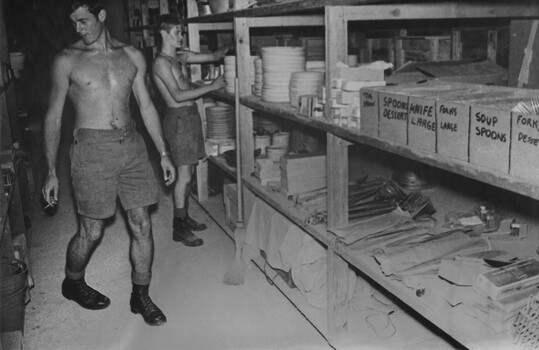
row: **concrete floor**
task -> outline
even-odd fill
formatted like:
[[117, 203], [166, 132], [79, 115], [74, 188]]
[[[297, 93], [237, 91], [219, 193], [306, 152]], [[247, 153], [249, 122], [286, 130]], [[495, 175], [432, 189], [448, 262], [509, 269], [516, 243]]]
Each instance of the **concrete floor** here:
[[171, 240], [172, 197], [170, 193], [163, 191], [160, 201], [152, 213], [153, 229], [155, 241], [155, 257], [150, 295], [167, 316], [169, 322], [161, 327], [151, 327], [146, 325], [140, 315], [133, 315], [128, 308], [131, 288], [127, 233], [125, 220], [120, 209], [107, 227], [103, 240], [89, 264], [86, 277], [88, 283], [109, 297], [112, 302], [110, 307], [101, 311], [88, 311], [62, 297], [59, 289], [64, 276], [65, 253], [68, 241], [77, 228], [77, 218], [73, 203], [68, 171], [67, 148], [64, 144], [59, 155], [60, 198], [58, 211], [52, 217], [46, 214], [35, 204], [30, 254], [35, 287], [31, 290], [31, 301], [26, 308], [24, 347], [31, 350], [64, 349], [142, 349], [331, 349], [326, 341], [316, 330], [276, 288], [269, 285], [260, 271], [251, 266], [246, 275], [246, 283], [241, 286], [228, 286], [222, 283], [223, 276], [234, 255], [233, 242], [207, 215], [193, 200], [191, 212], [193, 216], [208, 224], [209, 228], [199, 235], [205, 240], [204, 246], [191, 248]]

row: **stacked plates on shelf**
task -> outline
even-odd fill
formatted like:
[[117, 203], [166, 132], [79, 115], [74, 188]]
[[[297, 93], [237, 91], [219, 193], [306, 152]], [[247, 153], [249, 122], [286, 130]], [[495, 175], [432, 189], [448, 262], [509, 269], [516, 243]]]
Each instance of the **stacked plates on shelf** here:
[[261, 50], [263, 78], [263, 83], [261, 99], [266, 102], [289, 102], [289, 85], [292, 72], [305, 71], [305, 52], [303, 47], [263, 47]]
[[235, 119], [234, 109], [229, 106], [211, 106], [206, 108], [207, 132], [207, 139], [213, 141], [218, 141], [229, 140], [235, 138]]
[[254, 96], [258, 96], [259, 98], [262, 94], [263, 82], [263, 78], [262, 59], [258, 57], [256, 58], [255, 58], [253, 63], [254, 65], [254, 79], [253, 90], [252, 92]]
[[235, 92], [235, 79], [237, 74], [236, 73], [236, 57], [234, 56], [225, 56], [224, 61], [224, 72], [225, 88], [225, 92], [229, 93], [230, 94], [234, 94]]
[[323, 85], [324, 76], [324, 72], [311, 71], [306, 72], [293, 72], [291, 76], [289, 87], [289, 92], [290, 104], [294, 107], [298, 107], [299, 97], [305, 95], [317, 95], [319, 86]]

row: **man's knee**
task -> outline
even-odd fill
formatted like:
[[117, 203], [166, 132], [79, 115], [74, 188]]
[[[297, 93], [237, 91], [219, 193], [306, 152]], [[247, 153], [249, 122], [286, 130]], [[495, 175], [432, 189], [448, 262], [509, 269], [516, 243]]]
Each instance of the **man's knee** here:
[[82, 238], [89, 241], [97, 241], [101, 239], [103, 235], [104, 230], [103, 229], [104, 225], [102, 220], [91, 219], [83, 216], [80, 217], [81, 223], [79, 231], [77, 234]]
[[128, 210], [128, 215], [129, 223], [133, 232], [135, 236], [148, 234], [151, 230], [151, 219], [148, 211], [148, 207], [144, 207], [138, 208]]

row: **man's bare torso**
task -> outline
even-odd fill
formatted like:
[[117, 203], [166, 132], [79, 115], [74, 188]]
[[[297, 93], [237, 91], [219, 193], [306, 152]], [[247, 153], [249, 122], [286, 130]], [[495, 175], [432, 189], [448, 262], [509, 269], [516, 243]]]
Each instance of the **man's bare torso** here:
[[[170, 66], [172, 73], [177, 85], [180, 90], [188, 90], [192, 88], [188, 80], [187, 69], [185, 65], [180, 63], [172, 58], [164, 55], [160, 53], [155, 60], [163, 60], [166, 65]], [[166, 87], [162, 81], [158, 80], [155, 84], [162, 85], [159, 90], [163, 92], [162, 95], [163, 98], [167, 107], [174, 108], [188, 105], [192, 105], [194, 102], [192, 101], [176, 102], [172, 95], [168, 91]], [[184, 57], [180, 56], [179, 58], [180, 62]]]
[[130, 56], [130, 50], [134, 49], [116, 41], [106, 51], [90, 50], [86, 48], [81, 44], [77, 44], [65, 50], [65, 54], [69, 57], [72, 67], [69, 79], [69, 88], [68, 95], [73, 103], [75, 110], [75, 128], [112, 129], [124, 126], [130, 123], [131, 119], [130, 106], [130, 98], [133, 82], [138, 70]]

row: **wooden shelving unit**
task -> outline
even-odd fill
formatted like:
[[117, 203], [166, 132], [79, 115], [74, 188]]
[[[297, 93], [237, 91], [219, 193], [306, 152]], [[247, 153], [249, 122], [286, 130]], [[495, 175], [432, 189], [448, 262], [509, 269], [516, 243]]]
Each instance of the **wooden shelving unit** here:
[[[329, 343], [337, 347], [346, 330], [349, 317], [343, 291], [347, 288], [347, 273], [349, 263], [465, 347], [477, 349], [491, 349], [494, 343], [497, 348], [509, 349], [514, 347], [510, 334], [505, 333], [497, 334], [478, 320], [461, 323], [457, 321], [465, 316], [451, 307], [439, 296], [428, 293], [421, 298], [400, 283], [383, 276], [373, 258], [358, 254], [337, 241], [336, 237], [323, 228], [304, 225], [304, 218], [283, 195], [268, 192], [250, 175], [254, 168], [252, 111], [261, 111], [312, 128], [324, 131], [327, 136], [327, 150], [328, 226], [333, 227], [347, 223], [347, 202], [341, 199], [348, 197], [348, 146], [355, 143], [374, 148], [502, 189], [538, 200], [539, 196], [539, 183], [534, 183], [462, 162], [361, 135], [357, 131], [332, 124], [327, 110], [324, 119], [315, 119], [299, 116], [293, 108], [285, 104], [266, 103], [251, 95], [251, 87], [241, 83], [247, 81], [245, 71], [238, 70], [240, 85], [240, 128], [243, 182], [249, 193], [261, 199], [277, 210], [327, 247], [328, 261], [328, 306], [324, 331]], [[258, 27], [309, 26], [321, 26], [325, 27], [326, 57], [326, 88], [329, 89], [338, 61], [347, 62], [348, 24], [355, 21], [385, 21], [479, 19], [485, 20], [505, 18], [526, 19], [539, 17], [539, 4], [529, 0], [517, 0], [510, 3], [478, 1], [423, 1], [401, 4], [394, 1], [358, 0], [306, 0], [280, 3], [222, 14], [188, 18], [189, 28], [196, 31], [198, 26], [225, 25], [221, 23], [232, 23], [235, 33], [238, 68], [250, 63], [250, 29]], [[248, 195], [246, 207], [250, 207]]]

